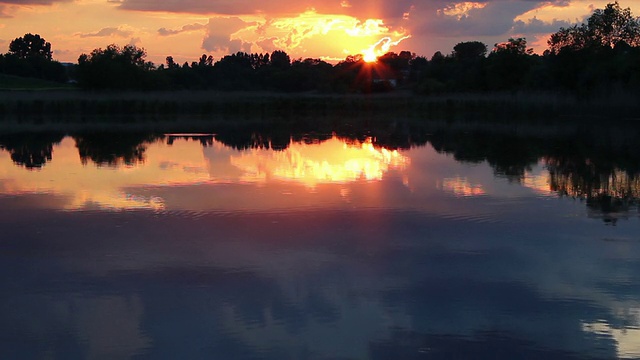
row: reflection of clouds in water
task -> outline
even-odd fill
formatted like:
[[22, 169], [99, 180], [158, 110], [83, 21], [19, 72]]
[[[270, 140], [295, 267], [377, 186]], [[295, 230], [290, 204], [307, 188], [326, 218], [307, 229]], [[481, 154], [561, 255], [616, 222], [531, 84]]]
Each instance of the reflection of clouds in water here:
[[[162, 146], [150, 145], [144, 166], [109, 172], [140, 182], [149, 181], [154, 187], [126, 187], [117, 196], [132, 202], [186, 210], [153, 214], [145, 212], [87, 214], [63, 214], [43, 216], [35, 227], [31, 217], [21, 218], [23, 231], [15, 231], [16, 222], [3, 219], [5, 230], [15, 232], [9, 238], [27, 241], [21, 254], [2, 252], [6, 272], [20, 286], [8, 289], [29, 288], [33, 251], [53, 264], [38, 267], [37, 278], [50, 271], [60, 276], [49, 282], [63, 309], [78, 308], [77, 315], [64, 315], [52, 334], [67, 331], [97, 351], [111, 352], [108, 342], [123, 344], [119, 358], [148, 347], [151, 359], [165, 356], [170, 351], [205, 351], [269, 358], [301, 358], [305, 352], [363, 359], [371, 354], [371, 343], [394, 345], [415, 355], [432, 333], [470, 338], [482, 331], [501, 331], [516, 339], [525, 339], [536, 346], [565, 350], [614, 351], [615, 339], [620, 355], [635, 353], [637, 317], [624, 317], [638, 305], [616, 301], [625, 290], [633, 297], [637, 291], [629, 287], [635, 277], [634, 265], [638, 252], [637, 223], [630, 221], [616, 229], [585, 221], [582, 204], [560, 199], [552, 205], [531, 194], [543, 188], [544, 172], [526, 173], [523, 186], [495, 179], [489, 166], [481, 165], [471, 169], [431, 152], [413, 149], [411, 165], [399, 177], [361, 183], [317, 184], [313, 189], [304, 188], [306, 159], [330, 158], [329, 164], [348, 163], [328, 151], [295, 150], [297, 154], [281, 151], [277, 157], [248, 156], [247, 166], [262, 162], [264, 171], [281, 180], [268, 185], [277, 201], [264, 200], [269, 191], [236, 183], [244, 173], [229, 161], [251, 153], [216, 145], [202, 150], [200, 145], [182, 148], [179, 140], [171, 151], [187, 154], [187, 161], [169, 161]], [[378, 167], [370, 166], [372, 178], [396, 165], [380, 154], [356, 146], [353, 158], [377, 161]], [[327, 198], [329, 187], [334, 198], [323, 207], [272, 212], [275, 206], [301, 205], [301, 193], [318, 192], [312, 204]], [[78, 205], [104, 208], [114, 200], [70, 191], [79, 196]], [[443, 189], [461, 195], [491, 194], [477, 199], [461, 199], [433, 189], [437, 180], [448, 179]], [[65, 300], [73, 295], [98, 289], [112, 295]], [[416, 340], [409, 345], [393, 337], [394, 330], [411, 332]], [[477, 221], [485, 212], [499, 211], [500, 224]], [[367, 179], [360, 165], [342, 169], [358, 179]], [[354, 204], [371, 199], [367, 210], [334, 204], [352, 200]], [[233, 205], [261, 201], [259, 205], [236, 212]], [[517, 201], [494, 201], [505, 194], [510, 189]], [[24, 182], [3, 180], [1, 187], [25, 186]], [[276, 159], [285, 162], [285, 171], [269, 171], [269, 166], [280, 166]], [[204, 210], [219, 210], [192, 215], [199, 200]], [[11, 199], [0, 198], [5, 209], [13, 209]], [[189, 172], [194, 169], [208, 169], [202, 178]], [[599, 344], [594, 329], [609, 335]], [[21, 244], [0, 242], [10, 252]], [[32, 189], [55, 189], [44, 181]], [[293, 187], [281, 174], [296, 176]], [[65, 158], [57, 156], [42, 172]], [[42, 305], [34, 304], [19, 313], [27, 313]], [[122, 332], [113, 335], [115, 325], [122, 323]], [[288, 171], [302, 163], [302, 172]], [[400, 182], [414, 186], [412, 194]], [[172, 196], [185, 202], [176, 207]], [[345, 145], [334, 144], [338, 155]], [[30, 196], [23, 195], [14, 197], [23, 202]], [[42, 316], [40, 321], [59, 321]], [[92, 189], [100, 190], [98, 178]], [[201, 187], [192, 185], [207, 178]], [[57, 291], [61, 283], [70, 288]], [[38, 237], [41, 243], [28, 244]], [[126, 334], [129, 342], [119, 339]]]
[[533, 173], [529, 171], [525, 172], [525, 174], [522, 182], [522, 186], [531, 189], [535, 193], [541, 196], [553, 197], [557, 194], [551, 190], [549, 180], [549, 174], [547, 170], [542, 170], [538, 173]]
[[391, 168], [404, 169], [410, 160], [395, 150], [390, 151], [384, 148], [375, 148], [370, 140], [360, 143], [349, 145], [335, 137], [319, 144], [292, 143], [287, 149], [280, 151], [275, 151], [264, 149], [252, 149], [244, 151], [236, 156], [231, 156], [231, 163], [244, 171], [242, 180], [249, 182], [264, 181], [268, 179], [276, 179], [299, 182], [309, 187], [313, 187], [321, 183], [340, 183], [361, 180], [381, 180], [384, 174]]
[[[629, 326], [629, 325], [617, 327], [612, 326], [605, 321], [598, 322], [586, 322], [581, 325], [584, 332], [594, 334], [599, 337], [604, 338], [610, 338], [614, 340], [616, 344], [617, 356], [623, 359], [636, 359], [640, 357], [640, 322], [636, 321], [633, 325]], [[637, 309], [630, 309], [637, 311]]]
[[274, 179], [298, 183], [312, 189], [318, 184], [351, 182], [361, 180], [381, 180], [384, 174], [392, 168], [404, 170], [409, 159], [395, 151], [374, 147], [370, 140], [349, 145], [335, 137], [316, 144], [294, 143], [282, 152], [265, 149], [234, 150], [217, 143], [204, 149], [200, 143], [177, 139], [170, 145], [157, 142], [149, 143], [145, 151], [146, 162], [125, 166], [103, 167], [85, 166], [79, 161], [73, 138], [67, 137], [55, 148], [56, 158], [38, 172], [28, 172], [13, 165], [0, 167], [0, 178], [4, 192], [15, 195], [29, 193], [47, 193], [66, 196], [71, 200], [62, 208], [66, 210], [101, 209], [113, 210], [136, 209], [163, 210], [166, 202], [157, 191], [146, 190], [144, 195], [130, 193], [130, 189], [149, 189], [156, 187], [190, 186], [207, 183], [211, 184], [228, 183], [238, 184], [255, 183], [261, 184]]
[[67, 137], [55, 149], [55, 158], [47, 166], [36, 172], [13, 166], [6, 166], [8, 161], [2, 161], [5, 165], [0, 167], [3, 192], [14, 195], [37, 193], [45, 193], [63, 196], [69, 199], [62, 209], [69, 210], [103, 209], [110, 210], [137, 209], [164, 210], [163, 199], [153, 194], [139, 195], [130, 193], [127, 188], [134, 186], [160, 186], [180, 184], [190, 184], [207, 181], [209, 177], [208, 163], [204, 159], [201, 144], [180, 141], [171, 146], [156, 142], [148, 145], [145, 162], [133, 165], [102, 168], [93, 166], [85, 166], [78, 158], [78, 151], [72, 138]]
[[481, 184], [471, 184], [466, 178], [460, 177], [455, 177], [453, 178], [446, 178], [442, 180], [441, 188], [446, 191], [452, 193], [456, 196], [469, 197], [487, 195]]
[[[35, 358], [69, 358], [75, 355], [87, 359], [126, 359], [142, 353], [152, 345], [152, 339], [144, 333], [143, 326], [144, 307], [142, 299], [136, 295], [118, 296], [113, 295], [101, 296], [77, 296], [77, 294], [64, 294], [57, 293], [39, 297], [32, 296], [13, 298], [21, 300], [12, 302], [12, 308], [0, 312], [5, 325], [12, 324], [11, 330], [7, 329], [1, 332], [4, 339], [17, 334], [29, 335], [11, 344], [12, 349], [8, 350], [0, 341], [0, 348], [5, 356], [17, 350], [16, 357], [7, 358], [24, 358], [25, 354], [33, 354]], [[30, 342], [37, 339], [37, 343]], [[10, 330], [12, 334], [5, 332]]]
[[124, 297], [107, 296], [103, 297], [73, 300], [71, 305], [74, 310], [70, 315], [78, 328], [78, 333], [82, 340], [87, 346], [87, 359], [105, 358], [122, 359], [131, 357], [141, 353], [151, 345], [151, 339], [144, 335], [140, 327], [143, 319], [144, 308], [140, 299], [136, 296]]

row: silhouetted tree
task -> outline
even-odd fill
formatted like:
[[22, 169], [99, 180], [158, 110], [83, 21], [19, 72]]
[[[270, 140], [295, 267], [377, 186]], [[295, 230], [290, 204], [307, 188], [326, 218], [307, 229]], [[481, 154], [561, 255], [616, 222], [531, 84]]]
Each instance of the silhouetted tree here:
[[481, 42], [477, 41], [471, 41], [469, 42], [463, 42], [459, 43], [454, 46], [452, 55], [454, 59], [462, 61], [475, 61], [485, 56], [487, 52], [487, 45]]
[[154, 65], [150, 62], [145, 61], [146, 54], [145, 50], [134, 45], [127, 45], [121, 48], [115, 44], [111, 44], [104, 49], [99, 48], [94, 50], [89, 54], [81, 54], [78, 60], [78, 79], [81, 86], [88, 88], [111, 89], [144, 89], [151, 88], [153, 84], [150, 71], [154, 69]]
[[167, 56], [166, 59], [166, 68], [169, 69], [174, 69], [179, 68], [179, 65], [175, 63], [174, 58], [171, 56]]
[[270, 58], [270, 63], [272, 67], [280, 69], [285, 69], [289, 67], [291, 63], [291, 61], [289, 56], [286, 52], [279, 50], [275, 50], [277, 51], [272, 52]]
[[67, 75], [65, 69], [59, 62], [52, 60], [52, 55], [51, 44], [37, 34], [28, 33], [22, 37], [14, 39], [9, 46], [9, 52], [0, 56], [0, 73], [27, 77], [31, 77], [62, 82], [67, 80]]
[[606, 5], [604, 9], [597, 9], [583, 24], [561, 29], [550, 37], [548, 42], [549, 50], [545, 52], [545, 61], [548, 65], [549, 72], [559, 87], [572, 90], [582, 96], [590, 96], [594, 94], [609, 94], [615, 89], [622, 89], [637, 92], [640, 76], [640, 70], [637, 65], [631, 65], [640, 61], [640, 19], [634, 17], [629, 8], [622, 10], [617, 2]]
[[505, 42], [495, 44], [495, 47], [489, 55], [487, 59], [486, 69], [487, 73], [487, 83], [490, 89], [495, 90], [514, 90], [522, 88], [527, 80], [533, 63], [532, 59], [533, 49], [527, 47], [527, 43], [525, 38], [510, 38]]
[[458, 43], [454, 47], [452, 55], [455, 62], [447, 71], [451, 74], [452, 78], [449, 85], [450, 88], [457, 91], [476, 91], [485, 89], [485, 77], [483, 63], [487, 51], [487, 47], [483, 42], [476, 41]]
[[14, 55], [21, 59], [36, 58], [40, 58], [48, 60], [52, 60], [51, 44], [39, 35], [28, 33], [21, 37], [12, 40], [9, 46], [9, 53]]
[[552, 34], [548, 42], [550, 53], [557, 54], [564, 50], [575, 51], [591, 47], [605, 47], [612, 48], [621, 41], [631, 46], [640, 46], [640, 20], [632, 15], [630, 8], [622, 9], [616, 0], [616, 2], [607, 4], [604, 9], [596, 9], [592, 15], [588, 18], [586, 24], [576, 25], [569, 28], [562, 28], [557, 32]]
[[4, 149], [10, 153], [11, 158], [15, 164], [23, 166], [28, 169], [38, 169], [44, 166], [46, 162], [52, 160], [53, 146], [61, 142], [65, 135], [58, 133], [20, 133], [18, 134], [11, 134], [0, 136], [0, 149]]
[[162, 137], [158, 135], [147, 133], [130, 133], [117, 135], [108, 133], [85, 133], [72, 136], [76, 143], [82, 163], [85, 164], [90, 160], [99, 166], [108, 165], [108, 166], [129, 165], [133, 165], [137, 163], [144, 162], [144, 153], [148, 144]]

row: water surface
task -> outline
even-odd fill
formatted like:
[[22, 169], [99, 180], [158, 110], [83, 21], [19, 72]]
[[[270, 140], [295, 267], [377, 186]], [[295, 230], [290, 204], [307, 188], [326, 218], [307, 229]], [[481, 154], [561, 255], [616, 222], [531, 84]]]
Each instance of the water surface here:
[[2, 358], [163, 359], [186, 358], [293, 359], [584, 358], [634, 358], [640, 356], [640, 289], [636, 280], [640, 265], [639, 182], [635, 131], [551, 138], [544, 134], [444, 128], [422, 133], [416, 141], [327, 134], [292, 134], [276, 137], [263, 134], [37, 133], [7, 135], [0, 139], [0, 323], [0, 354]]

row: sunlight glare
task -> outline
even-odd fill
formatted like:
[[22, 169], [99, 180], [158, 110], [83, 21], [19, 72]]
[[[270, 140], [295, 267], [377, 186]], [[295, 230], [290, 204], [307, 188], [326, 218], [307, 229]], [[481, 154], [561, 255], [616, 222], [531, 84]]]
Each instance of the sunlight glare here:
[[366, 62], [376, 62], [379, 57], [384, 55], [389, 52], [389, 51], [392, 46], [397, 46], [401, 42], [411, 37], [411, 35], [406, 35], [395, 41], [392, 40], [391, 37], [384, 37], [366, 49], [362, 50], [363, 60]]
[[370, 48], [365, 50], [363, 50], [363, 60], [368, 63], [378, 62], [377, 61], [377, 59], [378, 57], [373, 47]]

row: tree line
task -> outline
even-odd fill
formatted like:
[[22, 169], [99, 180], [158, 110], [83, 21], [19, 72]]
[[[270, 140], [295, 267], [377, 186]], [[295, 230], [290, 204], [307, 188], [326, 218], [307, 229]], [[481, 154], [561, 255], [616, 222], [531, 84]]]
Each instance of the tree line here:
[[502, 43], [497, 43], [490, 51], [486, 44], [476, 41], [458, 43], [449, 54], [437, 52], [429, 58], [406, 51], [388, 53], [379, 57], [376, 63], [366, 63], [361, 55], [353, 55], [334, 65], [319, 59], [309, 58], [292, 60], [286, 52], [279, 50], [264, 54], [239, 52], [225, 56], [217, 61], [204, 53], [196, 62], [179, 64], [169, 55], [161, 66], [146, 61], [146, 51], [131, 44], [121, 47], [114, 44], [81, 55], [71, 72], [52, 59], [51, 45], [38, 35], [28, 34], [11, 42], [9, 53], [0, 56], [0, 73], [37, 77], [64, 82], [71, 75], [81, 88], [99, 90], [224, 90], [298, 92], [307, 91], [347, 93], [390, 91], [398, 87], [412, 90], [420, 94], [435, 94], [459, 92], [517, 91], [524, 90], [543, 91], [547, 90], [566, 91], [587, 95], [625, 91], [637, 92], [640, 88], [640, 18], [634, 17], [629, 8], [623, 9], [616, 1], [594, 11], [585, 23], [560, 29], [549, 37], [547, 50], [541, 55], [534, 54], [524, 38], [511, 38]]

